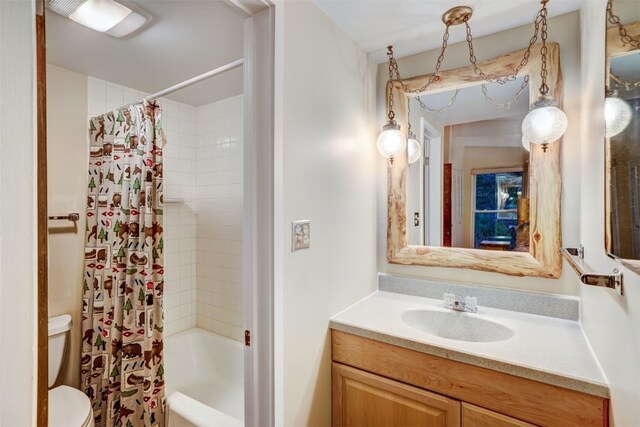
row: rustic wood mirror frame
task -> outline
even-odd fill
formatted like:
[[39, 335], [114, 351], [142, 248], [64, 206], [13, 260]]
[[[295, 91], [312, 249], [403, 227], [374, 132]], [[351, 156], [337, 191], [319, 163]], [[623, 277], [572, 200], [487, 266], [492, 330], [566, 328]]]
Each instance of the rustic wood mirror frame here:
[[[610, 258], [614, 259], [636, 273], [640, 275], [640, 260], [628, 259], [621, 258], [613, 254], [612, 242], [611, 215], [611, 177], [609, 164], [610, 158], [610, 139], [606, 137], [605, 168], [605, 246], [606, 252]], [[606, 84], [609, 85], [610, 75], [610, 63], [612, 58], [622, 56], [639, 52], [638, 49], [634, 49], [632, 45], [623, 43], [620, 38], [619, 29], [615, 26], [609, 26], [606, 31], [606, 71], [605, 69]], [[640, 37], [640, 22], [629, 23], [624, 25], [624, 27], [630, 37], [637, 39]]]
[[[530, 155], [530, 252], [508, 252], [461, 248], [408, 245], [406, 229], [406, 206], [407, 194], [406, 183], [407, 155], [406, 151], [387, 165], [387, 201], [388, 207], [387, 256], [388, 262], [396, 264], [464, 268], [500, 273], [516, 276], [532, 276], [550, 278], [559, 278], [562, 269], [560, 208], [561, 200], [560, 141], [554, 141], [544, 153], [541, 146], [532, 144]], [[387, 98], [392, 92], [395, 102], [394, 107], [396, 118], [406, 136], [408, 122], [407, 111], [409, 98], [424, 94], [474, 86], [484, 82], [474, 71], [472, 66], [439, 72], [440, 79], [432, 83], [428, 90], [422, 93], [417, 92], [430, 78], [430, 74], [394, 81], [387, 91]], [[550, 94], [562, 105], [562, 76], [558, 43], [547, 43], [547, 82]], [[521, 49], [478, 64], [487, 76], [495, 78], [511, 74], [519, 64], [526, 50]], [[534, 102], [539, 94], [541, 61], [540, 44], [535, 44], [528, 62], [519, 72], [518, 76], [529, 75], [529, 103]]]

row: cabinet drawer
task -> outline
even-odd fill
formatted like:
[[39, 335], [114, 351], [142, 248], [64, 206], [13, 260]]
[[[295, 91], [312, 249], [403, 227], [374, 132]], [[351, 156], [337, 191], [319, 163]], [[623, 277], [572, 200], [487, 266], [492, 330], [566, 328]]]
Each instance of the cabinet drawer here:
[[462, 405], [462, 427], [536, 427], [535, 425], [480, 407], [463, 402]]
[[382, 427], [401, 426], [424, 427], [460, 427], [460, 401], [449, 398], [376, 375], [337, 363], [332, 364], [332, 398], [333, 402], [332, 413], [333, 427]]

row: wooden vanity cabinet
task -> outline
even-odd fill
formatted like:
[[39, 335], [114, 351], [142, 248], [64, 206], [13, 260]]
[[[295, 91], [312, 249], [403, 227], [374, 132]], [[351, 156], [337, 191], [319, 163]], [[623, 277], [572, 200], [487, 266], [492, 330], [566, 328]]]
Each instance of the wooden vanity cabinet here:
[[333, 396], [332, 421], [333, 427], [390, 427], [394, 426], [457, 427], [525, 427], [542, 426], [565, 427], [608, 427], [608, 399], [579, 392], [427, 354], [338, 331], [332, 329], [332, 390]]
[[459, 401], [427, 391], [341, 364], [333, 363], [332, 369], [333, 407], [333, 426], [370, 426], [459, 427], [460, 423], [461, 407]]

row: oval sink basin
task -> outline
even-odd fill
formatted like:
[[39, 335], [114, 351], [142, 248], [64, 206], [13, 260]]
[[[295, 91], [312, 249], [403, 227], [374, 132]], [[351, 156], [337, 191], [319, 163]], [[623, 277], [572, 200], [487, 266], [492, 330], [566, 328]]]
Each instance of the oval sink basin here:
[[509, 339], [514, 336], [514, 331], [508, 327], [496, 322], [467, 313], [452, 311], [440, 311], [424, 309], [404, 311], [401, 317], [403, 322], [407, 325], [419, 331], [439, 337], [453, 340], [473, 342], [495, 342]]

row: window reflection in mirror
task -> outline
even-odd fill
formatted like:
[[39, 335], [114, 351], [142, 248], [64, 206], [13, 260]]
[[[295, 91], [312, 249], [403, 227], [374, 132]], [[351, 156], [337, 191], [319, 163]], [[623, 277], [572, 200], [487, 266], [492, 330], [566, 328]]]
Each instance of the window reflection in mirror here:
[[421, 105], [417, 98], [410, 99], [412, 129], [422, 147], [422, 154], [418, 161], [409, 165], [407, 173], [407, 236], [409, 245], [443, 246], [501, 251], [529, 251], [529, 152], [522, 142], [521, 123], [529, 108], [528, 90], [521, 77], [505, 84], [487, 84], [486, 97], [480, 85], [420, 96]]

